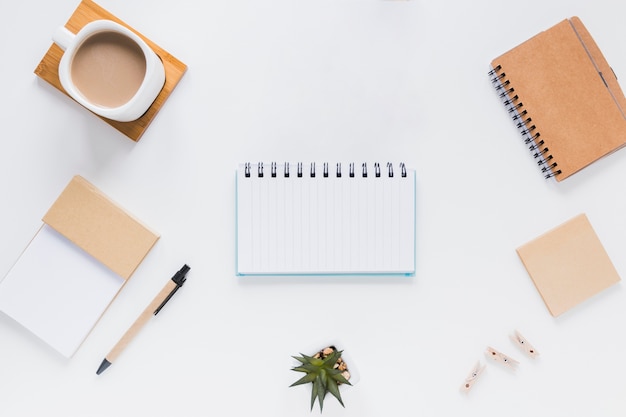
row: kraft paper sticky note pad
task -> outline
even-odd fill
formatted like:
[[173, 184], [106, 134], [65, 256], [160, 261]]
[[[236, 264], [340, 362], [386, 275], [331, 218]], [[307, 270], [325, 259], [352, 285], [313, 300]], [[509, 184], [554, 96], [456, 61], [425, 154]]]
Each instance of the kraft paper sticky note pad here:
[[585, 214], [580, 214], [531, 241], [518, 248], [517, 252], [525, 267], [551, 314], [556, 317], [612, 285], [620, 281], [619, 275]]

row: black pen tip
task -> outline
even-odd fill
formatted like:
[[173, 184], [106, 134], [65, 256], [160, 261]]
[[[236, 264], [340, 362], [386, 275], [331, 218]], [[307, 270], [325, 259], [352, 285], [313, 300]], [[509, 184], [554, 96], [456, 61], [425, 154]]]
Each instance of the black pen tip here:
[[111, 362], [110, 362], [105, 358], [102, 362], [96, 373], [98, 375], [100, 374], [108, 368], [111, 364]]

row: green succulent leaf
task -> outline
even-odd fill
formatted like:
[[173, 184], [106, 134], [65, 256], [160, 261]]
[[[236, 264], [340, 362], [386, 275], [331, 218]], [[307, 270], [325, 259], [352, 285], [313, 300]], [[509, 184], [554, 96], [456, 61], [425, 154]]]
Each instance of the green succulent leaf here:
[[300, 362], [304, 364], [308, 363], [308, 361], [304, 358], [304, 354], [303, 356], [301, 353], [302, 357], [294, 356], [291, 357], [293, 358]]
[[301, 354], [303, 359], [307, 362], [302, 362], [305, 363], [309, 363], [313, 365], [319, 367], [320, 365], [321, 367], [324, 362], [324, 360], [317, 358], [316, 358], [302, 354]]
[[320, 379], [318, 375], [313, 383], [313, 386], [311, 402], [311, 409], [313, 408], [315, 401], [316, 397], [318, 401], [318, 402], [320, 406], [320, 413], [323, 409], [323, 405], [324, 397], [326, 392], [321, 385]]
[[320, 381], [321, 385], [324, 390], [326, 390], [327, 383], [328, 377], [327, 373], [325, 369], [320, 369], [318, 377]]
[[302, 372], [317, 372], [319, 368], [314, 366], [315, 365], [307, 364], [302, 364], [304, 365], [292, 368], [292, 370]]
[[332, 380], [328, 382], [327, 386], [328, 390], [339, 402], [342, 406], [343, 407], [345, 407], [342, 401], [339, 389], [337, 384], [336, 381]]
[[310, 364], [317, 367], [321, 367], [324, 366], [324, 361], [323, 359], [315, 358], [311, 358]]
[[340, 357], [341, 357], [342, 351], [338, 351], [336, 350], [331, 354], [329, 355], [323, 360], [325, 364], [330, 364], [331, 369]]
[[311, 383], [312, 382], [316, 379], [316, 375], [314, 374], [309, 374], [305, 375], [301, 378], [289, 386], [291, 387], [307, 383]]
[[332, 378], [336, 381], [344, 384], [351, 385], [351, 383], [340, 373], [339, 373], [335, 375], [332, 375]]

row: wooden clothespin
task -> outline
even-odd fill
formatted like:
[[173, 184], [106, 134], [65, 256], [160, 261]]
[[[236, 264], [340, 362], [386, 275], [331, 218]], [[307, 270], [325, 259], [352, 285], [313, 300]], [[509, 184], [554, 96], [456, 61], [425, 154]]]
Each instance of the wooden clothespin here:
[[462, 392], [468, 392], [472, 388], [474, 384], [485, 368], [487, 366], [482, 364], [478, 360], [470, 373], [466, 378], [465, 381], [461, 387]]
[[515, 344], [521, 348], [528, 356], [532, 358], [536, 358], [539, 354], [539, 352], [520, 334], [516, 329], [514, 335], [511, 335], [511, 338]]
[[489, 357], [498, 362], [504, 365], [510, 369], [515, 370], [519, 364], [519, 362], [512, 358], [490, 347], [487, 347], [485, 354]]

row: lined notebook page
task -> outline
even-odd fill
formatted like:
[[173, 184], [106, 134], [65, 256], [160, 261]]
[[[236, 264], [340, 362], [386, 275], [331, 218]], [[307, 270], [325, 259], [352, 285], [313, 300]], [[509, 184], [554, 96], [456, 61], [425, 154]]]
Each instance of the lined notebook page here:
[[415, 268], [415, 171], [407, 169], [402, 165], [335, 163], [274, 163], [240, 164], [237, 170], [237, 275], [321, 274], [414, 274]]

